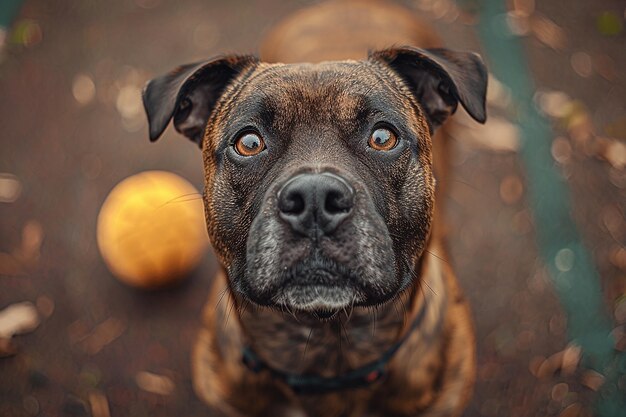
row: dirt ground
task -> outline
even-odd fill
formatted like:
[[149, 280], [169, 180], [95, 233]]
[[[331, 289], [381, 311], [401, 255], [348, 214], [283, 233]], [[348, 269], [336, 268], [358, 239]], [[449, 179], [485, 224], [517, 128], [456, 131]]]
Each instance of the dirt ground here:
[[[11, 346], [0, 344], [0, 416], [214, 416], [192, 393], [189, 357], [209, 283], [218, 265], [209, 252], [198, 270], [178, 289], [148, 293], [129, 289], [114, 279], [101, 260], [95, 240], [96, 215], [109, 190], [124, 177], [149, 169], [170, 170], [202, 187], [201, 158], [196, 146], [169, 129], [159, 142], [150, 145], [138, 93], [146, 80], [181, 63], [196, 61], [221, 52], [256, 52], [260, 37], [274, 22], [310, 1], [91, 0], [25, 1], [0, 63], [0, 201], [0, 310], [16, 302], [31, 301], [43, 319], [33, 332], [12, 337]], [[514, 129], [504, 118], [467, 139], [459, 132], [454, 141], [453, 181], [448, 202], [451, 261], [472, 303], [478, 338], [479, 366], [475, 395], [464, 416], [588, 416], [596, 385], [579, 372], [552, 374], [545, 359], [567, 347], [566, 321], [537, 254], [532, 216], [525, 200], [524, 174], [518, 158]], [[626, 222], [626, 36], [624, 3], [618, 0], [516, 1], [510, 21], [523, 38], [538, 92], [537, 102], [555, 124], [553, 151], [555, 164], [570, 185], [574, 215], [603, 280], [607, 310], [623, 328], [626, 317]], [[450, 1], [424, 0], [405, 3], [434, 22], [449, 47], [481, 51], [471, 16], [459, 13]], [[494, 92], [489, 108], [506, 107], [506, 94]], [[19, 184], [20, 194], [7, 192], [7, 184]]]

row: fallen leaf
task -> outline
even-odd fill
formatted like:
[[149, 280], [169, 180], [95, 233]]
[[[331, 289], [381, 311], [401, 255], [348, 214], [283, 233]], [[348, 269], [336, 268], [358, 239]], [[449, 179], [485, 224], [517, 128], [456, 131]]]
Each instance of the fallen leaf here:
[[88, 354], [93, 355], [97, 354], [102, 348], [117, 339], [123, 333], [127, 326], [120, 320], [112, 318], [109, 318], [94, 328], [94, 329], [81, 343], [83, 348]]
[[94, 391], [89, 394], [89, 402], [91, 409], [92, 413], [92, 417], [110, 417], [110, 410], [108, 400], [106, 396], [102, 392], [98, 391]]
[[552, 49], [559, 50], [563, 49], [567, 43], [567, 38], [563, 29], [547, 17], [535, 14], [530, 18], [530, 27], [532, 32], [537, 39]]
[[565, 164], [569, 162], [571, 158], [572, 154], [572, 148], [569, 141], [564, 137], [556, 137], [552, 143], [551, 149], [551, 153], [556, 162], [560, 164]]
[[46, 296], [42, 295], [37, 298], [36, 303], [37, 308], [40, 313], [46, 318], [51, 316], [55, 308], [55, 304], [53, 300]]
[[559, 417], [577, 417], [579, 416], [582, 409], [582, 407], [580, 403], [573, 403], [566, 407], [559, 415]]
[[96, 94], [96, 87], [94, 82], [92, 78], [89, 74], [77, 74], [74, 79], [72, 86], [72, 93], [75, 99], [80, 105], [84, 105], [88, 104], [95, 98]]
[[[615, 246], [611, 252], [610, 258], [611, 263], [623, 271], [626, 271], [626, 248], [619, 246]], [[624, 317], [626, 318], [626, 314]]]
[[559, 119], [566, 117], [571, 110], [572, 100], [570, 96], [564, 92], [560, 91], [538, 91], [535, 96], [535, 100], [542, 111], [548, 116]]
[[13, 304], [0, 311], [0, 338], [10, 338], [16, 334], [20, 334], [29, 332], [37, 328], [40, 322], [36, 307], [30, 302], [19, 303]]
[[5, 173], [0, 173], [0, 202], [5, 203], [11, 203], [17, 200], [21, 192], [22, 187], [20, 182], [17, 177], [11, 174]]
[[626, 144], [620, 141], [616, 140], [609, 140], [607, 144], [603, 148], [601, 152], [600, 156], [611, 164], [615, 169], [622, 170], [626, 165]]
[[558, 384], [554, 385], [551, 391], [551, 397], [554, 401], [561, 402], [564, 400], [569, 392], [569, 387], [567, 383], [556, 383]]
[[39, 222], [35, 220], [29, 220], [24, 226], [22, 230], [22, 240], [20, 248], [13, 253], [15, 257], [26, 263], [32, 263], [37, 261], [40, 256], [40, 250], [44, 236], [43, 228]]
[[22, 405], [24, 409], [29, 415], [34, 416], [38, 416], [40, 412], [40, 406], [38, 401], [35, 397], [31, 395], [28, 395], [24, 397], [22, 401]]
[[580, 76], [586, 78], [590, 77], [593, 73], [593, 65], [592, 60], [590, 55], [584, 52], [577, 52], [572, 55], [570, 59], [570, 63], [574, 71]]
[[75, 321], [67, 326], [67, 332], [69, 340], [71, 344], [75, 344], [80, 342], [84, 340], [89, 334], [89, 329], [86, 323], [80, 319]]
[[605, 378], [603, 375], [596, 371], [592, 370], [587, 370], [582, 373], [581, 379], [581, 383], [585, 386], [593, 390], [594, 391], [598, 391], [603, 384], [604, 384]]
[[509, 205], [512, 205], [518, 202], [522, 196], [524, 188], [523, 184], [521, 180], [518, 176], [514, 175], [509, 175], [502, 180], [500, 186], [500, 196], [503, 202]]
[[169, 377], [145, 371], [136, 373], [135, 380], [139, 388], [145, 391], [161, 395], [170, 395], [174, 389], [174, 384]]
[[539, 378], [548, 378], [553, 376], [560, 372], [564, 375], [572, 375], [575, 371], [579, 364], [582, 352], [581, 347], [571, 344], [563, 350], [552, 355], [542, 362], [536, 369], [535, 376]]
[[532, 15], [535, 11], [535, 0], [513, 0], [513, 7], [515, 11], [521, 14], [528, 16]]
[[573, 375], [575, 372], [580, 362], [582, 355], [582, 350], [578, 345], [571, 344], [563, 351], [562, 366], [562, 373], [565, 375]]

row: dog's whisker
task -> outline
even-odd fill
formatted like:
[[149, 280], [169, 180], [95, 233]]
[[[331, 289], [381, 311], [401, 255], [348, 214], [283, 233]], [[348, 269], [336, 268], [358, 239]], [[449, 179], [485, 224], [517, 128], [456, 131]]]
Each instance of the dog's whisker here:
[[450, 263], [444, 258], [427, 249], [424, 249], [425, 252], [442, 261], [450, 265]]
[[[420, 293], [421, 291], [422, 299], [422, 303], [424, 303], [424, 308], [428, 308], [427, 302], [427, 298], [423, 287], [421, 286], [420, 285], [417, 289]], [[418, 308], [420, 308], [419, 306]]]
[[347, 306], [343, 306], [342, 309], [343, 312], [345, 317], [347, 318], [348, 317]]
[[[425, 280], [421, 279], [421, 278], [412, 266], [407, 262], [407, 266], [412, 277], [414, 281], [416, 281], [421, 288], [422, 284], [428, 287], [431, 292], [435, 295], [437, 295], [437, 294], [431, 286]], [[443, 260], [429, 251], [426, 251], [430, 254], [442, 260]]]
[[399, 317], [397, 318], [402, 318], [403, 326], [406, 322], [406, 315], [401, 313], [398, 307], [398, 303], [400, 302], [401, 304], [401, 297], [397, 297], [392, 303], [397, 316]]
[[423, 285], [426, 285], [434, 295], [438, 295], [426, 281], [417, 276], [417, 274], [414, 268], [410, 268], [411, 273], [413, 277], [417, 280], [418, 284], [418, 290], [421, 291], [424, 305], [425, 308], [428, 309], [428, 298], [425, 293]]
[[371, 313], [369, 314], [373, 317], [372, 324], [372, 337], [374, 337], [376, 332], [377, 318], [377, 308], [374, 306], [373, 306], [369, 308]]
[[356, 301], [357, 295], [356, 297], [356, 293], [352, 298], [351, 303], [349, 309], [349, 315], [348, 315], [346, 320], [346, 324], [349, 323], [352, 317], [353, 311], [354, 313], [354, 305]]
[[224, 327], [225, 329], [228, 324], [228, 321], [232, 311], [235, 306], [235, 301], [231, 298], [228, 299], [231, 301], [229, 308], [228, 307], [226, 317], [224, 323]]
[[196, 200], [201, 199], [204, 197], [204, 193], [193, 192], [195, 193], [190, 193], [184, 194], [167, 201], [160, 205], [154, 208], [158, 209], [175, 202], [180, 202], [176, 200], [178, 200], [182, 198], [184, 198], [192, 196], [198, 196], [198, 197], [190, 199], [183, 200], [182, 202], [188, 201], [192, 201]]
[[288, 305], [287, 304], [283, 304], [284, 307], [289, 315], [291, 315], [298, 323], [299, 321], [299, 319], [292, 308]]
[[247, 298], [243, 298], [242, 301], [241, 305], [237, 306], [237, 312], [240, 316], [245, 310], [247, 310], [250, 305], [251, 307], [251, 303]]
[[[434, 290], [428, 283], [424, 281], [423, 283], [434, 295], [438, 295], [437, 294]], [[421, 288], [421, 285], [420, 286]]]
[[204, 198], [200, 197], [196, 197], [194, 198], [189, 198], [184, 200], [180, 200], [174, 201], [167, 203], [160, 207], [158, 208], [160, 208], [168, 204], [174, 204], [187, 202], [201, 200]]
[[225, 287], [221, 292], [219, 296], [218, 300], [215, 306], [215, 310], [216, 312], [218, 308], [228, 291], [228, 287]]
[[[480, 194], [484, 196], [486, 195], [483, 190], [480, 189], [474, 185], [462, 180], [461, 180], [453, 178], [449, 180], [455, 182], [456, 182], [467, 186]], [[457, 138], [451, 135], [451, 137], [455, 139], [456, 140]]]
[[311, 327], [306, 340], [304, 349], [302, 357], [303, 362], [304, 361], [308, 348], [309, 343], [314, 329], [315, 328]]
[[339, 321], [340, 325], [340, 329], [343, 330], [344, 335], [345, 333], [345, 338], [349, 348], [350, 346], [351, 348], [351, 343], [348, 332], [343, 322]]

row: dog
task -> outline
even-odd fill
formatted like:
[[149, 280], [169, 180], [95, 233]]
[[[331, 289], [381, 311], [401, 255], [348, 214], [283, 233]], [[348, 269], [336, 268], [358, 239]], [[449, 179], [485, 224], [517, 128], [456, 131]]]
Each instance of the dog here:
[[441, 126], [460, 104], [477, 123], [486, 121], [487, 70], [478, 54], [442, 49], [432, 31], [401, 6], [369, 0], [327, 2], [299, 12], [276, 27], [261, 48], [264, 61], [248, 55], [223, 56], [181, 67], [148, 83], [142, 93], [152, 142], [159, 138], [172, 119], [176, 130], [199, 145], [203, 158], [205, 184], [203, 195], [209, 237], [222, 268], [214, 281], [204, 313], [204, 324], [194, 348], [192, 363], [194, 389], [206, 403], [226, 416], [460, 416], [471, 394], [475, 370], [475, 339], [469, 308], [446, 257], [440, 199], [434, 183], [445, 177], [445, 159], [433, 153], [433, 142], [445, 143]]

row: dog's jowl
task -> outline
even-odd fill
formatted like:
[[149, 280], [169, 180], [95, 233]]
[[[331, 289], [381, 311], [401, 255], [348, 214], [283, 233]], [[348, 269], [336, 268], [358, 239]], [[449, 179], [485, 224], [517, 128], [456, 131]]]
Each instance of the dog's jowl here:
[[[445, 255], [433, 164], [439, 180], [446, 175], [433, 152], [433, 143], [442, 139], [441, 126], [459, 105], [478, 122], [484, 122], [487, 73], [479, 55], [439, 48], [428, 49], [436, 38], [402, 8], [371, 1], [344, 1], [318, 5], [283, 23], [270, 35], [263, 49], [271, 64], [250, 56], [224, 56], [181, 67], [148, 83], [143, 94], [152, 140], [157, 140], [169, 123], [201, 147], [205, 172], [204, 202], [209, 236], [223, 269], [214, 283], [193, 357], [194, 386], [201, 399], [228, 416], [459, 416], [470, 394], [474, 376], [474, 338], [469, 311]], [[319, 47], [297, 60], [319, 63], [293, 63], [293, 51], [311, 44], [311, 36]], [[343, 57], [349, 59], [371, 47], [383, 47], [359, 60], [320, 60]], [[328, 57], [322, 45], [337, 26], [337, 42], [328, 46]], [[402, 42], [415, 46], [390, 46]]]

